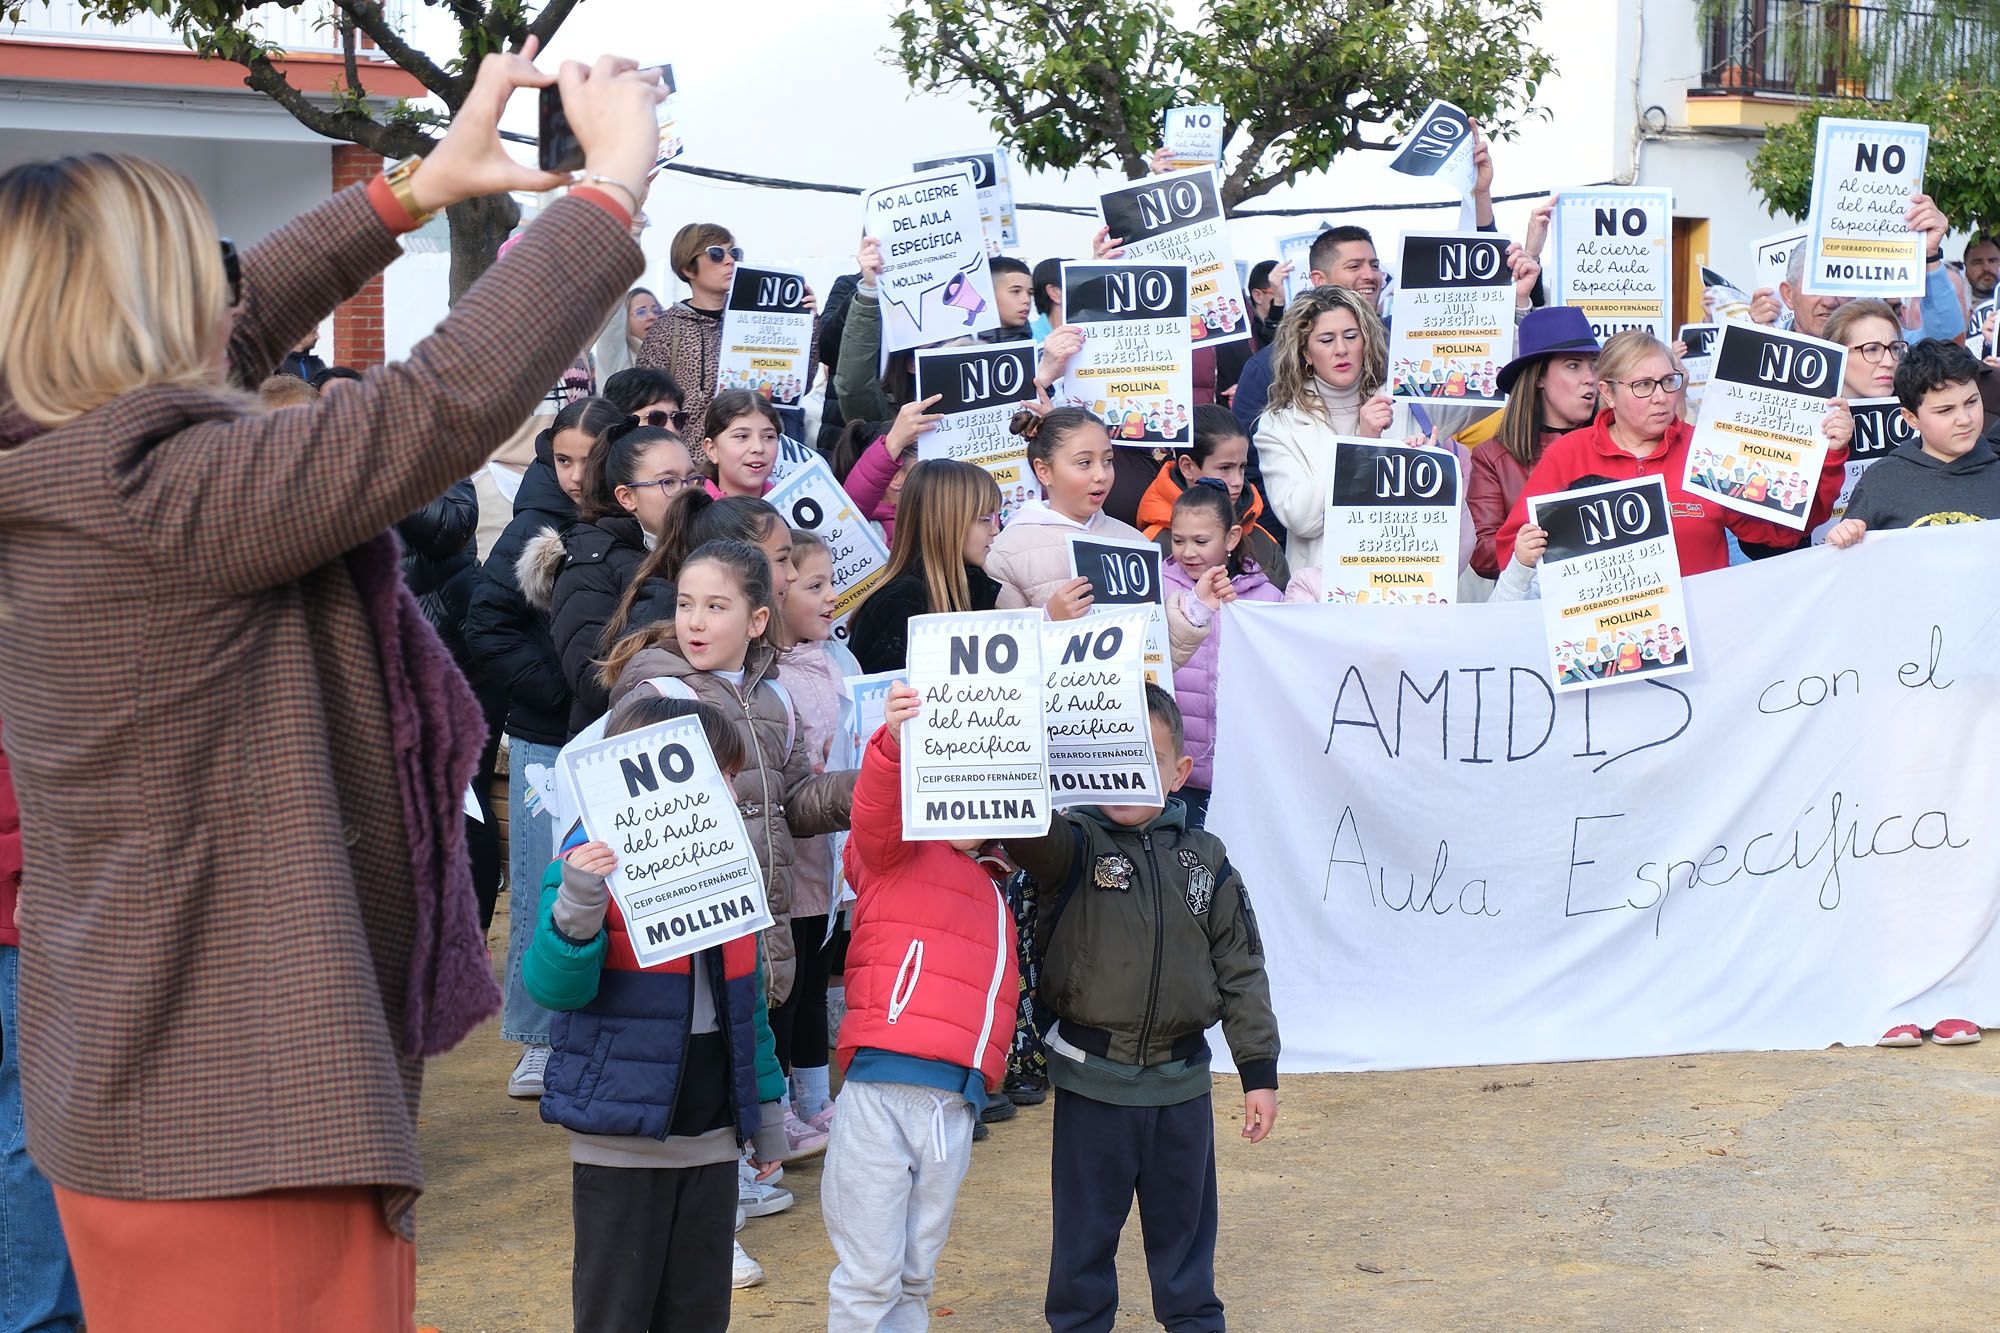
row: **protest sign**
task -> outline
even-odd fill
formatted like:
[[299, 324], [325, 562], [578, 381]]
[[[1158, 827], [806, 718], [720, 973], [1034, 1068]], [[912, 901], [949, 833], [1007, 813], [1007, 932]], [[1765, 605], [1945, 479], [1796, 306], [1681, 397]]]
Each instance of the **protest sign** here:
[[1094, 614], [1082, 620], [1042, 623], [1043, 708], [1053, 808], [1105, 804], [1164, 807], [1164, 798], [1154, 751], [1145, 692], [1144, 646], [1150, 625], [1150, 614], [1142, 608]]
[[1170, 170], [1219, 166], [1224, 146], [1224, 108], [1219, 105], [1168, 108], [1164, 114], [1163, 146], [1168, 153]]
[[1905, 218], [1911, 196], [1922, 189], [1930, 129], [1922, 124], [1823, 117], [1818, 121], [1812, 197], [1803, 278], [1804, 291], [1816, 295], [1867, 297], [1921, 297], [1926, 283], [1926, 235], [1910, 229]]
[[836, 749], [828, 766], [836, 769], [857, 767], [868, 742], [883, 723], [887, 695], [892, 684], [908, 681], [907, 670], [894, 670], [842, 678], [842, 714], [844, 722], [846, 750]]
[[1047, 830], [1050, 815], [1046, 734], [1043, 728], [1039, 609], [922, 615], [909, 621], [909, 681], [922, 697], [918, 714], [904, 725], [902, 741], [902, 808], [905, 837], [911, 841], [1039, 835]]
[[1724, 507], [1803, 530], [1828, 446], [1823, 430], [1829, 400], [1841, 391], [1847, 352], [1840, 344], [1751, 325], [1727, 324], [1719, 335], [1713, 371], [1690, 442], [1682, 485], [1691, 494], [1708, 496]]
[[1093, 597], [1093, 615], [1110, 609], [1142, 606], [1150, 609], [1145, 662], [1147, 679], [1171, 689], [1161, 550], [1155, 542], [1113, 537], [1096, 537], [1084, 532], [1071, 532], [1067, 537], [1071, 576], [1089, 579]]
[[778, 455], [774, 461], [769, 474], [769, 481], [773, 487], [787, 478], [796, 470], [821, 457], [817, 450], [789, 437], [780, 435]]
[[1096, 263], [1065, 263], [1060, 267], [1066, 323], [1084, 333], [1084, 347], [1072, 358], [1054, 396], [1057, 402], [1085, 408], [1104, 422], [1114, 444], [1149, 447], [1161, 444], [1185, 445], [1192, 442], [1193, 346], [1188, 337], [1188, 271], [1184, 265], [1125, 260]]
[[1250, 338], [1246, 299], [1229, 241], [1216, 170], [1207, 168], [1157, 175], [1101, 194], [1100, 213], [1112, 236], [1121, 242], [1125, 260], [1187, 266], [1188, 328], [1192, 341], [1205, 346]]
[[1716, 345], [1719, 339], [1720, 325], [1704, 323], [1682, 325], [1677, 339], [1687, 348], [1681, 362], [1687, 376], [1686, 397], [1691, 408], [1699, 409], [1707, 385], [1713, 374]]
[[679, 718], [564, 750], [559, 757], [563, 781], [573, 793], [586, 836], [609, 845], [619, 862], [607, 885], [639, 965], [647, 968], [772, 926], [760, 869], [730, 785], [716, 765], [698, 717]]
[[1781, 285], [1789, 281], [1789, 267], [1794, 253], [1806, 240], [1808, 233], [1806, 228], [1792, 228], [1762, 238], [1753, 243], [1753, 283], [1755, 289], [1768, 289], [1776, 295], [1782, 310], [1789, 310], [1790, 306], [1779, 289]]
[[1291, 266], [1285, 281], [1284, 296], [1288, 302], [1312, 287], [1310, 254], [1314, 242], [1326, 227], [1322, 227], [1314, 231], [1297, 233], [1278, 238], [1278, 263]]
[[685, 147], [677, 82], [672, 64], [658, 67], [667, 95], [655, 108], [656, 124], [658, 134], [655, 167], [661, 166], [683, 155]]
[[882, 354], [999, 328], [1000, 321], [989, 270], [980, 202], [971, 169], [960, 162], [867, 192], [863, 197], [864, 235], [880, 240], [884, 267], [878, 282]]
[[788, 472], [764, 497], [790, 527], [816, 533], [826, 544], [831, 560], [836, 602], [834, 637], [843, 643], [847, 640], [849, 618], [882, 579], [890, 555], [875, 531], [838, 483], [825, 459], [816, 453]]
[[1538, 570], [1547, 662], [1557, 693], [1690, 671], [1688, 620], [1664, 479], [1656, 475], [1527, 499], [1529, 520], [1547, 531], [1549, 540]]
[[1856, 484], [1868, 467], [1907, 443], [1916, 443], [1920, 438], [1903, 414], [1899, 400], [1895, 398], [1856, 399], [1849, 403], [1855, 425], [1840, 493], [1829, 517], [1811, 530], [1810, 545], [1822, 545], [1832, 527], [1844, 518]]
[[1664, 342], [1670, 339], [1670, 293], [1673, 198], [1670, 190], [1600, 187], [1559, 193], [1554, 217], [1554, 304], [1583, 308], [1600, 342], [1628, 328], [1646, 329]]
[[951, 459], [979, 466], [992, 475], [1001, 493], [1001, 526], [1040, 492], [1026, 461], [1026, 441], [1009, 430], [1010, 419], [1024, 401], [1035, 398], [1036, 353], [1032, 344], [1020, 342], [987, 346], [921, 350], [916, 353], [916, 399], [942, 398], [927, 411], [944, 418], [917, 439], [919, 460]]
[[1352, 605], [1436, 604], [1453, 602], [1458, 575], [1462, 480], [1458, 458], [1448, 450], [1382, 444], [1373, 440], [1335, 436], [1333, 474], [1326, 507], [1322, 559], [1322, 602]]
[[1512, 357], [1515, 320], [1513, 277], [1504, 257], [1507, 243], [1503, 237], [1475, 233], [1448, 235], [1405, 235], [1402, 242], [1402, 259], [1390, 328], [1388, 392], [1399, 401], [1439, 399], [1466, 404], [1501, 404], [1506, 399], [1497, 386], [1497, 371]]
[[1728, 668], [1557, 697], [1544, 685], [1539, 612], [1528, 604], [1482, 606], [1446, 615], [1235, 603], [1220, 650], [1214, 797], [1209, 820], [1254, 899], [1287, 1073], [1619, 1058], [1730, 1050], [1866, 1048], [1892, 1025], [1954, 1015], [2000, 1025], [2000, 840], [1984, 834], [2000, 796], [2000, 620], [1993, 617], [1993, 570], [2000, 567], [2000, 523], [1872, 534], [1854, 550], [1807, 552], [1697, 576], [1687, 584], [1705, 644], [1729, 644]]
[[924, 172], [964, 165], [972, 174], [987, 240], [988, 255], [998, 255], [1003, 249], [1018, 244], [1018, 230], [1007, 156], [1004, 148], [995, 147], [966, 153], [953, 154], [914, 163], [912, 170]]
[[1974, 305], [1969, 316], [1966, 337], [1966, 348], [1982, 360], [1994, 354], [1996, 340], [1988, 328], [1988, 322], [1994, 315], [1996, 308], [2000, 308], [2000, 299], [1989, 298]]
[[755, 392], [778, 407], [797, 407], [813, 371], [811, 341], [814, 318], [804, 301], [805, 283], [803, 275], [791, 271], [737, 267], [722, 319], [716, 394], [742, 389]]
[[1468, 114], [1451, 103], [1437, 99], [1426, 110], [1417, 127], [1404, 142], [1389, 164], [1392, 170], [1411, 176], [1434, 178], [1449, 185], [1460, 195], [1468, 194], [1475, 184], [1474, 141]]

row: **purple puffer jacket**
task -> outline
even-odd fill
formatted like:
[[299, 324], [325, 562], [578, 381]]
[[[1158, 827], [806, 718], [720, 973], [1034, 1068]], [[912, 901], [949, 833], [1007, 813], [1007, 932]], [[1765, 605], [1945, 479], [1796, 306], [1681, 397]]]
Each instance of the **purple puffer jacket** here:
[[[1212, 788], [1215, 739], [1217, 667], [1219, 639], [1211, 612], [1193, 596], [1193, 581], [1176, 559], [1164, 560], [1163, 578], [1175, 667], [1173, 679], [1174, 692], [1185, 722], [1187, 753], [1194, 761], [1188, 785], [1206, 790]], [[1245, 561], [1244, 572], [1232, 580], [1239, 599], [1262, 602], [1282, 602], [1285, 597], [1254, 562]], [[1192, 652], [1183, 659], [1183, 652], [1192, 647]]]

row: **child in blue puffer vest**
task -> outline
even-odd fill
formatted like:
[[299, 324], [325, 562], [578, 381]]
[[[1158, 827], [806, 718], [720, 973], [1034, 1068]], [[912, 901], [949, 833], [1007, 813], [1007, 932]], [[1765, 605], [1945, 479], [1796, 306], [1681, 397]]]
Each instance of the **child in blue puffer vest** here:
[[[619, 912], [611, 910], [606, 878], [618, 863], [609, 845], [583, 841], [578, 830], [544, 876], [535, 932], [523, 959], [523, 983], [537, 1003], [555, 1011], [541, 1116], [572, 1131], [574, 1252], [573, 1326], [596, 1333], [728, 1326], [740, 1147], [752, 1142], [756, 1170], [772, 1171], [783, 1155], [783, 1080], [771, 1035], [754, 934], [651, 968], [639, 967]], [[615, 735], [678, 717], [698, 716], [725, 777], [743, 766], [738, 730], [711, 705], [640, 691], [613, 709], [606, 735]]]

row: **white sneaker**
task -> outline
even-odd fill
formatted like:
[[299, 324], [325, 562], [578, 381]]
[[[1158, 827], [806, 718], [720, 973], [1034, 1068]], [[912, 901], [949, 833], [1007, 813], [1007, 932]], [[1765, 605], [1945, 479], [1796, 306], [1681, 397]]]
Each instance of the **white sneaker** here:
[[[757, 1181], [757, 1170], [752, 1166], [749, 1152], [746, 1150], [745, 1154], [739, 1158], [739, 1181]], [[784, 1166], [780, 1163], [769, 1177], [765, 1178], [761, 1183], [773, 1186], [782, 1184], [785, 1174]]]
[[508, 1081], [507, 1092], [511, 1098], [538, 1099], [544, 1094], [544, 1077], [551, 1050], [547, 1045], [531, 1044], [524, 1047], [522, 1054]]
[[770, 1216], [790, 1209], [796, 1201], [791, 1192], [772, 1183], [755, 1180], [754, 1174], [746, 1176], [739, 1172], [739, 1214], [752, 1218]]
[[734, 1246], [732, 1285], [733, 1289], [744, 1289], [761, 1284], [765, 1278], [763, 1267], [745, 1252], [738, 1241]]

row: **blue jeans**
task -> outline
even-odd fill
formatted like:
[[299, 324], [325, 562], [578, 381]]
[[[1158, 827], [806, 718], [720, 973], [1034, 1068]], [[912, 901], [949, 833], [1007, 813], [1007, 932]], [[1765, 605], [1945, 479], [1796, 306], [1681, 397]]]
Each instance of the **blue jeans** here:
[[81, 1318], [81, 1304], [51, 1189], [27, 1154], [16, 1044], [19, 949], [0, 945], [0, 1328], [9, 1333], [40, 1333], [44, 1330], [75, 1330]]
[[553, 1014], [530, 999], [522, 981], [522, 958], [536, 927], [541, 881], [555, 851], [554, 821], [544, 805], [537, 814], [528, 812], [526, 769], [532, 764], [553, 768], [560, 749], [556, 746], [533, 743], [509, 736], [509, 941], [502, 1024], [503, 1039], [520, 1044], [548, 1044]]

